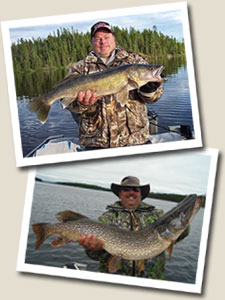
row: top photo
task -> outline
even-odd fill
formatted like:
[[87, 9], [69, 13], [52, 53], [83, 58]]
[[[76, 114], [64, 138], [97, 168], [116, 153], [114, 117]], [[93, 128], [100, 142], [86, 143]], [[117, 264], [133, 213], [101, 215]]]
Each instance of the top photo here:
[[176, 3], [89, 12], [29, 19], [6, 21], [1, 23], [5, 63], [7, 78], [9, 99], [2, 99], [10, 104], [16, 163], [18, 167], [98, 158], [119, 156], [202, 147], [202, 140], [192, 52], [191, 39], [187, 3]]

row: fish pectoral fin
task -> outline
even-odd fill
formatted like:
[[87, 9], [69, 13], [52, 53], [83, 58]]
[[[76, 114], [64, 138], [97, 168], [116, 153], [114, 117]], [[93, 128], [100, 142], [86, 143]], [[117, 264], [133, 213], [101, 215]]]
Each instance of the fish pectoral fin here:
[[62, 236], [57, 236], [57, 238], [56, 236], [52, 242], [51, 241], [51, 246], [55, 248], [57, 248], [73, 242], [73, 241]]
[[129, 78], [128, 79], [128, 85], [132, 88], [130, 89], [135, 89], [139, 88], [139, 86], [137, 82], [136, 81]]
[[75, 102], [75, 98], [71, 97], [67, 97], [63, 98], [60, 102], [64, 110], [67, 106], [69, 106], [74, 100]]
[[168, 250], [169, 259], [170, 261], [172, 257], [173, 245], [174, 247], [174, 242], [172, 242], [168, 248], [167, 250]]
[[77, 220], [79, 219], [86, 218], [86, 217], [82, 215], [72, 211], [68, 210], [64, 211], [63, 211], [56, 214], [56, 217], [59, 222], [65, 222], [73, 220]]
[[119, 269], [121, 258], [117, 256], [111, 256], [108, 260], [107, 265], [109, 273], [114, 273]]
[[128, 97], [129, 89], [127, 85], [126, 87], [122, 89], [118, 92], [115, 94], [115, 98], [116, 102], [118, 102], [123, 108], [125, 105], [128, 100]]

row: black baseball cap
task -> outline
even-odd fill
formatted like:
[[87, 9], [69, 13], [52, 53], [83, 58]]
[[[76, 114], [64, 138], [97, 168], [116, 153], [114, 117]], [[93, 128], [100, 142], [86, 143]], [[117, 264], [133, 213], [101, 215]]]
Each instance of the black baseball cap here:
[[109, 31], [111, 33], [113, 33], [113, 31], [110, 25], [109, 24], [109, 23], [102, 21], [100, 21], [96, 23], [91, 27], [91, 39], [99, 29], [105, 29]]

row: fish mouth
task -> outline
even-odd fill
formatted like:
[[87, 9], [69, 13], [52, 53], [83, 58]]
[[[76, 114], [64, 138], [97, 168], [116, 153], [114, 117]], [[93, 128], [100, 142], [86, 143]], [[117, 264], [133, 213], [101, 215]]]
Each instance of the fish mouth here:
[[153, 224], [154, 227], [158, 226], [160, 227], [159, 231], [164, 231], [164, 226], [168, 224], [178, 217], [183, 222], [187, 224], [190, 223], [191, 220], [200, 208], [201, 204], [200, 205], [200, 200], [197, 200], [197, 194], [193, 194], [188, 196], [184, 199], [176, 206], [170, 211], [164, 214], [165, 215], [155, 222]]
[[165, 69], [165, 67], [163, 66], [159, 66], [158, 68], [157, 66], [155, 70], [153, 70], [153, 76], [160, 76], [160, 74], [161, 74], [163, 69]]
[[202, 202], [202, 201], [201, 197], [197, 196], [194, 202], [193, 202], [188, 205], [188, 202], [186, 205], [186, 210], [185, 208], [183, 212], [184, 216], [184, 220], [188, 225], [192, 219], [196, 213], [197, 213], [201, 206]]
[[200, 209], [203, 202], [203, 200], [201, 196], [198, 196], [196, 199], [196, 200], [192, 209], [192, 210], [191, 214], [189, 218], [189, 222], [191, 221], [194, 216]]
[[167, 80], [167, 79], [162, 73], [162, 72], [165, 68], [164, 66], [160, 66], [158, 67], [154, 70], [153, 71], [152, 73], [153, 77], [158, 78], [156, 79], [160, 79], [161, 82], [162, 80], [162, 82]]

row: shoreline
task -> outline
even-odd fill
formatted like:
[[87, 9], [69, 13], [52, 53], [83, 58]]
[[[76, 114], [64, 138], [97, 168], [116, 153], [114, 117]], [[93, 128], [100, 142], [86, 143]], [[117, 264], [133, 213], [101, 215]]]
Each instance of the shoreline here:
[[[64, 185], [72, 187], [84, 188], [89, 189], [102, 191], [111, 192], [111, 189], [96, 185], [89, 184], [76, 182], [72, 183], [73, 182], [63, 182], [57, 181], [59, 182], [53, 182], [45, 180], [40, 179], [42, 178], [35, 177], [35, 181], [38, 182], [52, 184]], [[189, 195], [183, 194], [177, 194], [158, 192], [150, 192], [147, 197], [147, 198], [151, 198], [169, 201], [178, 203], [182, 200]], [[203, 197], [203, 201], [202, 206], [203, 208], [205, 206], [205, 202], [206, 196], [204, 195], [198, 195], [202, 197]]]

